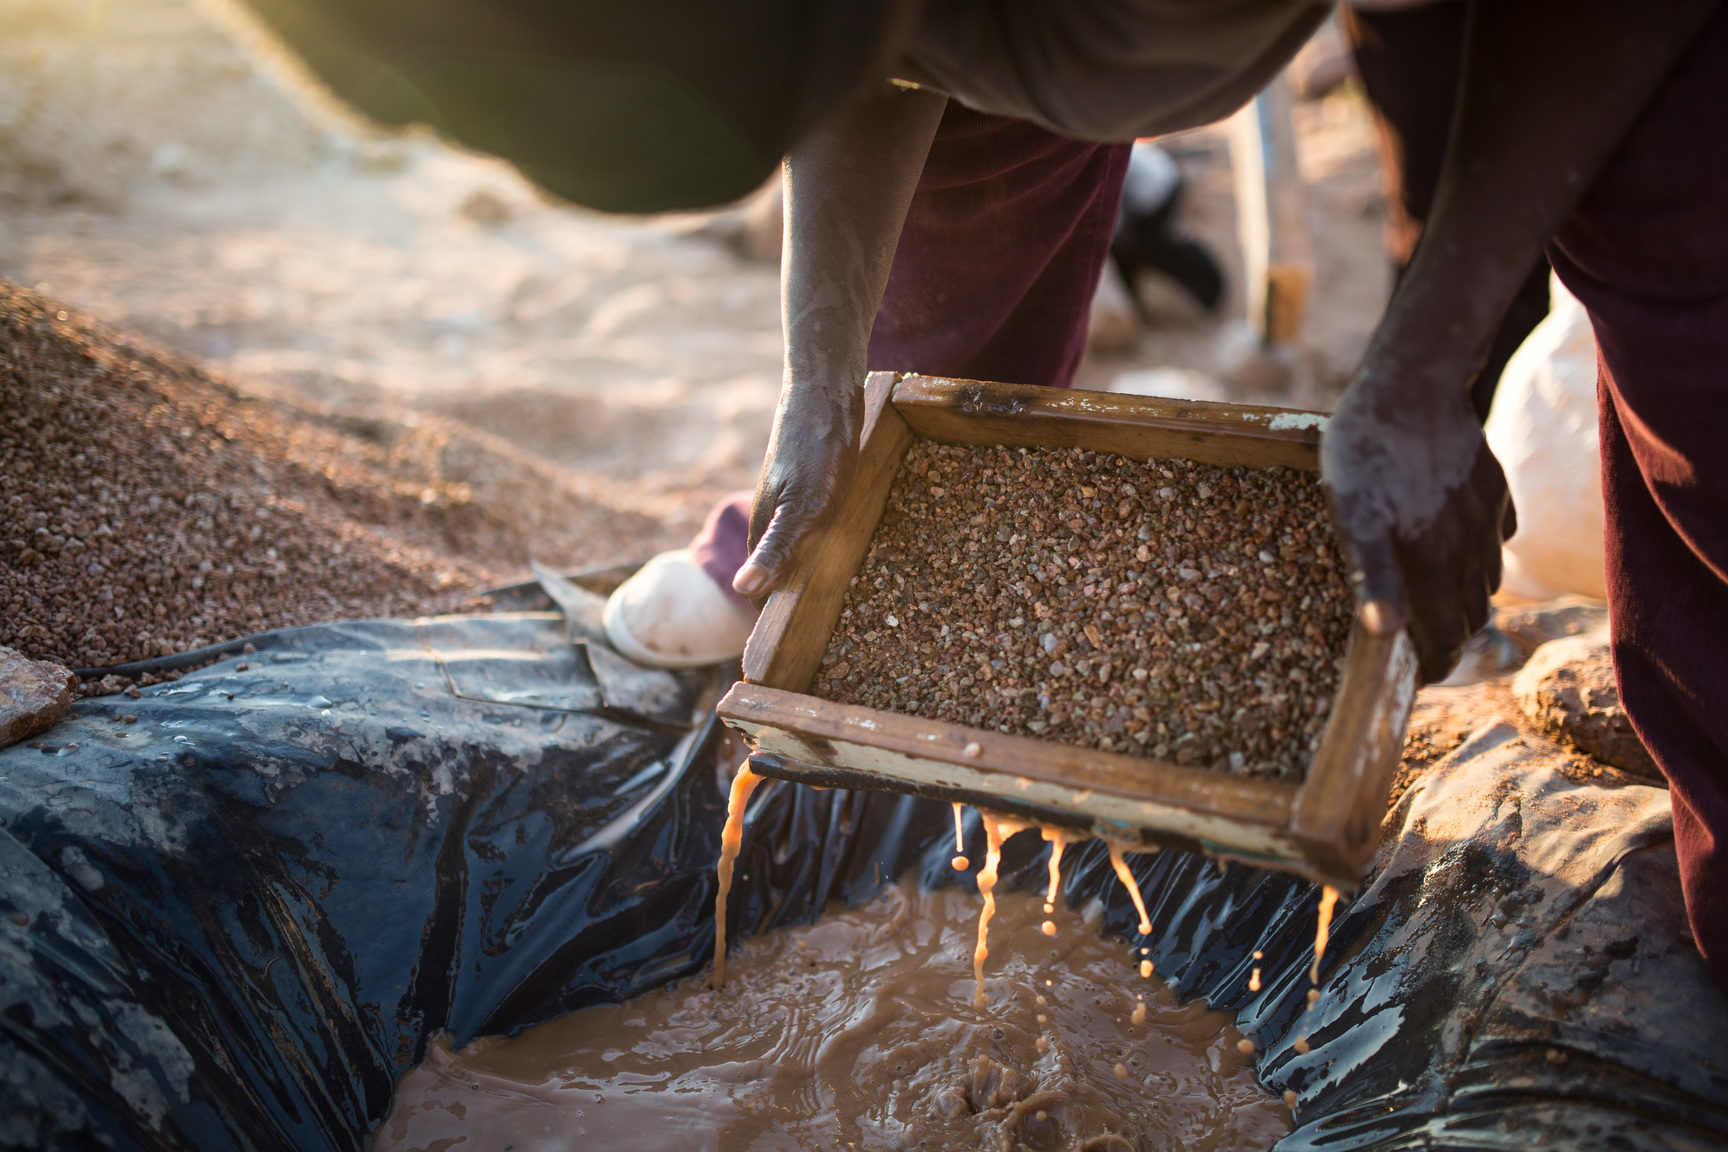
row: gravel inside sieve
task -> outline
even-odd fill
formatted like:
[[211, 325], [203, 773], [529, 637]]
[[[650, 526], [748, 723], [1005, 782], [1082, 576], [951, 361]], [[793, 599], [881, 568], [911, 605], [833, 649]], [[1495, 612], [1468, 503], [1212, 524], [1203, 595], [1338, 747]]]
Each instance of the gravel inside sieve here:
[[1075, 449], [1019, 449], [945, 446], [922, 440], [908, 452], [867, 556], [853, 579], [811, 692], [838, 702], [1264, 778], [1300, 780], [1317, 748], [1342, 670], [1354, 607], [1316, 473], [1282, 468], [1215, 467], [1177, 459], [1141, 461]]

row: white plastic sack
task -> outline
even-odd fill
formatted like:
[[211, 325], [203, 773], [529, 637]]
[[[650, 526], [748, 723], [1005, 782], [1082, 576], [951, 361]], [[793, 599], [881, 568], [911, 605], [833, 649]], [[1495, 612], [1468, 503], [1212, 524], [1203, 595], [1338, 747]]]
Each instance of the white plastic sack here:
[[1551, 278], [1551, 311], [1516, 351], [1503, 373], [1485, 430], [1488, 444], [1504, 468], [1518, 514], [1518, 532], [1504, 547], [1503, 597], [1546, 601], [1568, 593], [1605, 599], [1603, 532], [1596, 395], [1597, 363], [1593, 333], [1585, 309], [1555, 278]]

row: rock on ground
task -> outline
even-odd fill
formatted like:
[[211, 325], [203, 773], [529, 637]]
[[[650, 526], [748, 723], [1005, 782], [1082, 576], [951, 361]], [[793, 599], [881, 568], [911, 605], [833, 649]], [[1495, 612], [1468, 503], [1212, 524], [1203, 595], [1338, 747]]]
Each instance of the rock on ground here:
[[1620, 703], [1607, 635], [1601, 632], [1553, 640], [1539, 647], [1515, 679], [1511, 688], [1520, 708], [1538, 730], [1603, 762], [1642, 778], [1661, 779], [1660, 770], [1639, 738]]
[[[1606, 653], [1587, 671], [1567, 672], [1576, 680], [1588, 680], [1597, 715], [1591, 726], [1570, 725], [1584, 735], [1574, 739], [1550, 708], [1527, 708], [1516, 689], [1517, 674], [1544, 645], [1570, 638], [1604, 639], [1607, 619], [1604, 602], [1569, 595], [1549, 602], [1497, 610], [1493, 624], [1471, 640], [1459, 669], [1446, 680], [1421, 690], [1416, 698], [1400, 767], [1388, 802], [1394, 806], [1412, 784], [1458, 749], [1482, 724], [1506, 723], [1555, 749], [1559, 774], [1575, 782], [1609, 786], [1648, 782], [1665, 787], [1666, 782], [1642, 748], [1627, 751], [1622, 742], [1604, 740], [1597, 728], [1625, 724]], [[1560, 654], [1586, 651], [1583, 645], [1577, 649], [1555, 648], [1552, 666], [1544, 656], [1544, 673], [1530, 673], [1535, 679], [1572, 659]], [[1628, 724], [1617, 731], [1632, 736]], [[1621, 718], [1608, 724], [1610, 714]]]
[[4, 747], [46, 730], [67, 712], [73, 700], [76, 678], [63, 666], [47, 661], [33, 661], [13, 649], [0, 646], [0, 747]]
[[1605, 601], [1574, 595], [1569, 595], [1552, 600], [1527, 606], [1502, 608], [1495, 613], [1494, 627], [1511, 641], [1527, 659], [1542, 645], [1560, 638], [1585, 634], [1607, 627], [1608, 611]]

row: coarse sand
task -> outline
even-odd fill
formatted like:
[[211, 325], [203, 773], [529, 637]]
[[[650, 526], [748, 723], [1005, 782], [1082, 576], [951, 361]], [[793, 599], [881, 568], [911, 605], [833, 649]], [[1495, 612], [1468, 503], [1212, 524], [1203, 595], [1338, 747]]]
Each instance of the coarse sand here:
[[1315, 473], [1281, 468], [1223, 468], [1177, 459], [1142, 461], [1076, 449], [954, 446], [920, 442], [911, 450], [895, 481], [869, 553], [852, 580], [812, 691], [829, 700], [1263, 778], [1301, 780], [1319, 746], [1346, 652], [1354, 608]]
[[16, 285], [0, 281], [0, 644], [74, 667], [98, 667], [166, 655], [269, 629], [338, 618], [418, 614], [453, 608], [480, 589], [520, 575], [530, 553], [565, 566], [642, 557], [668, 544], [664, 526], [602, 493], [583, 493], [511, 445], [447, 419], [423, 414], [403, 422], [300, 409], [254, 396], [136, 338], [116, 333]]

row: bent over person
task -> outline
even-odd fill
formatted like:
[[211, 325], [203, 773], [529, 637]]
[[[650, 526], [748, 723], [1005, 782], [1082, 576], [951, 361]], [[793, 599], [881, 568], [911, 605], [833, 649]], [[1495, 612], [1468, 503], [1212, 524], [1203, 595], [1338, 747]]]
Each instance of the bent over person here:
[[[601, 209], [647, 211], [712, 205], [745, 195], [785, 156], [788, 244], [784, 270], [785, 380], [736, 590], [755, 599], [776, 587], [853, 472], [861, 414], [860, 385], [875, 354], [928, 358], [885, 366], [1016, 379], [1014, 365], [1035, 363], [1057, 384], [1070, 355], [1065, 317], [1083, 309], [1104, 251], [1087, 242], [1088, 220], [1121, 192], [1113, 146], [1219, 119], [1243, 103], [1290, 58], [1329, 10], [1301, 0], [772, 0], [607, 4], [570, 0], [253, 0], [253, 6], [345, 97], [384, 121], [425, 120], [466, 144], [506, 156], [552, 190]], [[1487, 614], [1515, 513], [1467, 396], [1499, 323], [1545, 247], [1558, 275], [1590, 311], [1598, 342], [1609, 593], [1616, 669], [1626, 710], [1670, 780], [1683, 886], [1694, 936], [1720, 982], [1728, 985], [1728, 457], [1728, 42], [1720, 0], [1470, 0], [1462, 84], [1443, 172], [1418, 248], [1324, 437], [1321, 467], [1365, 627], [1384, 636], [1407, 628], [1427, 682], [1444, 676]], [[1088, 144], [1097, 162], [1070, 162]]]

